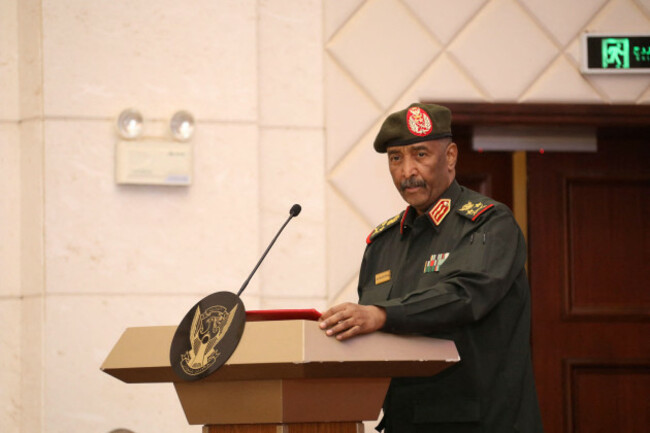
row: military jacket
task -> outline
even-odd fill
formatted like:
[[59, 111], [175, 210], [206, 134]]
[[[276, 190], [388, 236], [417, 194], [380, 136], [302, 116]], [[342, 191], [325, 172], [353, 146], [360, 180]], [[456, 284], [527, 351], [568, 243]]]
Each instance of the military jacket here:
[[530, 292], [525, 271], [526, 249], [524, 238], [507, 206], [460, 186], [455, 180], [427, 213], [420, 216], [411, 207], [377, 227], [369, 236], [361, 267], [358, 291], [361, 304], [382, 306], [386, 312], [386, 322], [383, 331], [401, 334], [417, 334], [454, 340], [460, 355], [460, 362], [432, 377], [393, 378], [384, 403], [384, 423], [386, 432], [483, 432], [502, 433], [517, 432], [536, 433], [542, 431], [530, 355]]

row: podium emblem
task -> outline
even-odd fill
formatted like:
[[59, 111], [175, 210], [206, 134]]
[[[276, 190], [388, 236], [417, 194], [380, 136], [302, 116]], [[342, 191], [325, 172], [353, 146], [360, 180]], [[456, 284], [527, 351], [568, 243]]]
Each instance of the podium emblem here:
[[209, 375], [222, 366], [230, 357], [236, 348], [243, 333], [245, 322], [245, 309], [240, 297], [230, 292], [218, 292], [204, 298], [189, 311], [181, 322], [173, 338], [170, 350], [170, 361], [173, 369], [179, 377], [187, 381], [194, 381]]

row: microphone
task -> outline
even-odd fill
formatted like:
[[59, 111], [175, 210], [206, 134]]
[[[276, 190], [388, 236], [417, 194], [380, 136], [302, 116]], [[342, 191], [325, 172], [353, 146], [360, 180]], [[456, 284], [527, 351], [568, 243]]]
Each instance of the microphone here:
[[277, 233], [268, 246], [251, 273], [238, 291], [237, 296], [239, 297], [248, 284], [254, 274], [279, 236], [280, 234], [292, 218], [298, 216], [302, 209], [299, 204], [294, 204], [291, 208], [289, 212], [290, 216], [288, 218], [281, 227]]
[[294, 204], [291, 208], [289, 212], [292, 217], [294, 217], [298, 216], [301, 211], [301, 206], [298, 204]]

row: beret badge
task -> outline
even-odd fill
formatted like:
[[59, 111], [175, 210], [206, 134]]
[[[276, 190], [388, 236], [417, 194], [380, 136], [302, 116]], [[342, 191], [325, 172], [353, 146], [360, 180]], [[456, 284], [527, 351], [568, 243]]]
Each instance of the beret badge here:
[[428, 114], [423, 110], [419, 107], [415, 106], [408, 109], [407, 114], [407, 123], [409, 131], [413, 134], [417, 136], [426, 136], [430, 134], [432, 130], [432, 123], [430, 118]]

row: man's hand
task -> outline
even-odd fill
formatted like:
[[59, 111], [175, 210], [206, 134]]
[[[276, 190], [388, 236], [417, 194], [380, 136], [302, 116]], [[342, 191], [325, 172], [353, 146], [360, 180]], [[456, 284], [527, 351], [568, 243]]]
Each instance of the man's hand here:
[[353, 303], [344, 303], [335, 306], [323, 313], [320, 319], [320, 328], [326, 331], [327, 336], [335, 336], [337, 340], [344, 340], [357, 335], [370, 333], [380, 329], [384, 326], [386, 319], [386, 314], [384, 309], [376, 306], [366, 306]]

